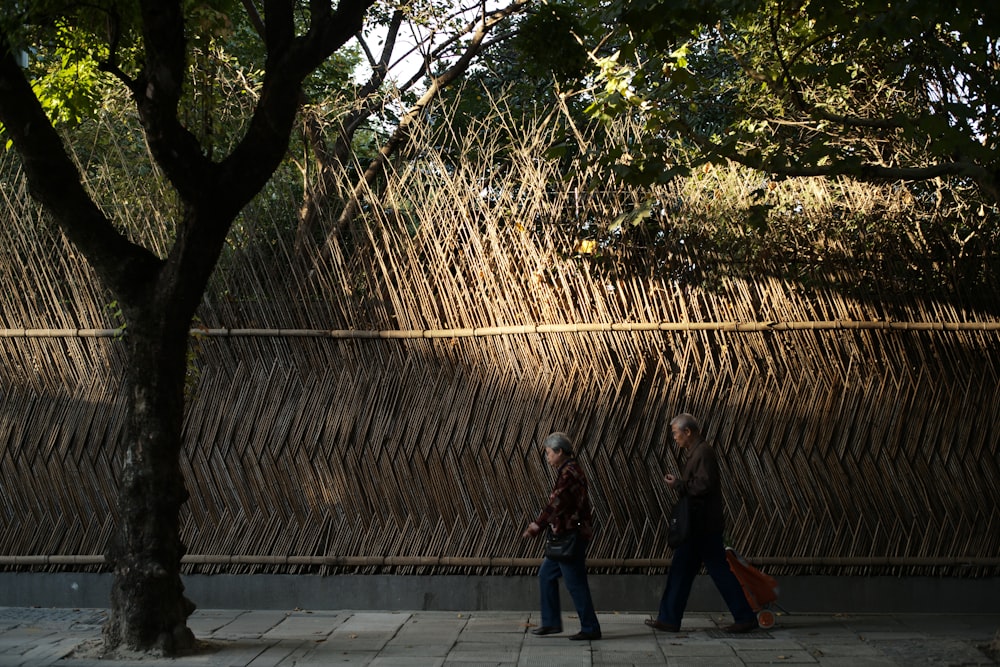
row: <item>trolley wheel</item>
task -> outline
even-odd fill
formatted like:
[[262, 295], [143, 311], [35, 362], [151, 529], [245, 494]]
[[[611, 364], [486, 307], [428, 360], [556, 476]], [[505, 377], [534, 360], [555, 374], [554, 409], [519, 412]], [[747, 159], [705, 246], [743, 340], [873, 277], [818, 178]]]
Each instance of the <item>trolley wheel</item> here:
[[776, 622], [776, 615], [772, 610], [764, 608], [757, 612], [757, 619], [759, 627], [766, 629], [773, 627]]

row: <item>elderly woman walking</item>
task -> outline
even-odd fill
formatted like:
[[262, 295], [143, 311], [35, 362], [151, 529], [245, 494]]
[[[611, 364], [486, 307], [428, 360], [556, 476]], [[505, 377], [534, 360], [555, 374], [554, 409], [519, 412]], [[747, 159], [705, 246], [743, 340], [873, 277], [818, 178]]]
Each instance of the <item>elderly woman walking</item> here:
[[587, 545], [593, 534], [592, 515], [586, 478], [575, 457], [571, 441], [565, 433], [556, 432], [549, 435], [543, 442], [547, 463], [556, 470], [557, 478], [547, 504], [523, 533], [523, 538], [536, 537], [547, 527], [555, 536], [565, 536], [572, 531], [576, 531], [576, 543], [572, 553], [558, 559], [545, 557], [539, 571], [541, 606], [541, 626], [531, 630], [534, 635], [558, 634], [563, 631], [562, 624], [558, 580], [562, 577], [578, 614], [581, 626], [580, 632], [569, 637], [570, 640], [601, 640], [601, 631], [592, 600], [588, 582], [585, 562]]

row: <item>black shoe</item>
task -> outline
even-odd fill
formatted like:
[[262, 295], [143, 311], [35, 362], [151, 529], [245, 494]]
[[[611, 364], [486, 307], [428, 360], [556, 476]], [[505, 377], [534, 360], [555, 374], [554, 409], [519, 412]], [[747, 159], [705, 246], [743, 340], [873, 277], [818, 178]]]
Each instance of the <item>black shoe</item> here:
[[578, 633], [569, 637], [570, 640], [574, 640], [578, 641], [583, 640], [600, 640], [602, 636], [600, 631], [594, 632], [584, 632], [582, 631]]
[[533, 635], [543, 636], [551, 634], [557, 634], [563, 632], [562, 628], [549, 626], [543, 626], [532, 629], [531, 632]]
[[679, 627], [665, 623], [656, 619], [646, 619], [644, 624], [659, 631], [668, 632], [673, 632], [675, 633], [679, 631]]
[[735, 623], [724, 628], [727, 633], [737, 633], [739, 634], [751, 632], [759, 627], [756, 620], [751, 620], [753, 621]]

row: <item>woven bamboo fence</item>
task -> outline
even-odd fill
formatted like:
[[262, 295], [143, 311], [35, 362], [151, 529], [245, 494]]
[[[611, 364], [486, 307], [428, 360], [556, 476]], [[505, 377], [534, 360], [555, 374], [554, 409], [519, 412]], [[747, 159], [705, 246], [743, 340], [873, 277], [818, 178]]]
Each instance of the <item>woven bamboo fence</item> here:
[[[472, 160], [446, 165], [431, 154], [394, 173], [381, 202], [309, 262], [290, 256], [291, 240], [260, 223], [259, 210], [248, 211], [209, 291], [192, 334], [191, 393], [182, 463], [191, 493], [183, 518], [189, 572], [515, 573], [537, 566], [541, 545], [518, 537], [545, 499], [552, 480], [537, 444], [553, 429], [571, 433], [590, 479], [598, 527], [589, 559], [597, 572], [661, 571], [669, 562], [664, 520], [673, 501], [661, 478], [679, 465], [669, 438], [669, 419], [682, 410], [701, 416], [723, 464], [730, 539], [743, 553], [777, 573], [1000, 575], [1000, 336], [995, 289], [977, 289], [978, 299], [944, 299], [904, 286], [887, 266], [852, 265], [849, 249], [824, 241], [841, 263], [778, 263], [750, 272], [665, 219], [634, 243], [638, 228], [616, 231], [607, 223], [639, 201], [618, 193], [584, 193], [537, 158], [549, 137], [542, 131], [511, 156], [510, 168], [501, 176]], [[67, 242], [46, 225], [13, 175], [0, 182], [0, 469], [0, 567], [18, 569], [99, 568], [116, 519], [116, 475], [121, 457], [126, 375], [114, 304]], [[835, 183], [812, 182], [803, 188], [821, 201], [844, 200]], [[655, 193], [660, 199], [692, 197], [693, 181]], [[707, 220], [724, 216], [708, 198], [699, 200]], [[821, 242], [800, 219], [803, 243]], [[879, 195], [884, 216], [893, 212], [884, 190]], [[819, 203], [811, 216], [836, 216]]]

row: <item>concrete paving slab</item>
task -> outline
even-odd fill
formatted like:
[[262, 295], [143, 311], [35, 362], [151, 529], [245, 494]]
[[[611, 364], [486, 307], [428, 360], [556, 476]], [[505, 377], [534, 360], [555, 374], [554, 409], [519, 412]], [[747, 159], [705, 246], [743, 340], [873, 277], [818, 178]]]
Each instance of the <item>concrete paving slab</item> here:
[[326, 637], [345, 621], [345, 616], [336, 614], [314, 614], [307, 612], [296, 612], [287, 616], [263, 635], [264, 639], [274, 639], [278, 640], [287, 639], [314, 640]]
[[197, 637], [205, 637], [210, 636], [218, 630], [233, 622], [236, 618], [244, 613], [244, 610], [196, 610], [188, 619], [188, 626]]
[[665, 658], [661, 652], [639, 651], [596, 651], [592, 653], [592, 665], [596, 666], [607, 667], [661, 665], [665, 664]]
[[[719, 625], [713, 618], [706, 616], [695, 616], [688, 614], [682, 620], [680, 630], [683, 632], [689, 632], [703, 630], [711, 630], [718, 629]], [[655, 618], [657, 614], [653, 613], [649, 618]], [[730, 620], [724, 620], [723, 625], [728, 624]]]
[[422, 645], [402, 644], [395, 645], [387, 645], [381, 649], [378, 654], [381, 657], [409, 657], [422, 658], [428, 661], [439, 658], [443, 661], [448, 656], [452, 649], [452, 645], [440, 645], [426, 644]]
[[346, 653], [372, 653], [377, 654], [381, 652], [386, 645], [388, 640], [384, 638], [363, 638], [359, 637], [353, 640], [348, 638], [345, 642], [332, 638], [327, 640], [327, 644], [333, 649], [338, 649]]
[[640, 623], [647, 615], [638, 612], [601, 615], [603, 640], [590, 642], [567, 641], [576, 628], [559, 635], [536, 637], [527, 632], [538, 612], [467, 613], [291, 610], [198, 610], [188, 622], [209, 650], [177, 661], [145, 657], [141, 660], [98, 661], [70, 654], [81, 643], [98, 641], [106, 612], [99, 610], [0, 609], [0, 667], [296, 667], [337, 665], [462, 667], [467, 665], [569, 667], [655, 664], [673, 666], [782, 664], [865, 667], [940, 665], [982, 666], [995, 664], [982, 648], [1000, 627], [1000, 614], [942, 618], [935, 616], [825, 615], [797, 616], [782, 627], [738, 636], [724, 633], [717, 626], [729, 620], [720, 614], [691, 614], [684, 620], [698, 627], [678, 634], [656, 632]]
[[646, 638], [627, 635], [604, 631], [602, 640], [593, 644], [595, 651], [604, 652], [639, 651], [661, 653], [662, 650], [658, 642], [651, 638]]
[[300, 642], [290, 641], [280, 641], [272, 645], [255, 657], [252, 661], [247, 664], [247, 667], [277, 667], [282, 664], [295, 664], [295, 653], [301, 653], [303, 648]]
[[449, 650], [458, 640], [461, 634], [451, 629], [444, 629], [433, 632], [416, 633], [402, 629], [397, 634], [388, 640], [382, 651], [395, 654], [407, 650], [419, 655], [438, 655]]
[[711, 642], [674, 642], [664, 644], [660, 647], [663, 654], [669, 658], [734, 658], [736, 654], [732, 647], [724, 644]]
[[925, 635], [939, 635], [943, 634], [951, 637], [972, 640], [988, 641], [992, 639], [1000, 627], [990, 627], [979, 622], [975, 615], [963, 615], [951, 616], [950, 615], [932, 614], [909, 615], [897, 618], [901, 625]]
[[247, 637], [259, 638], [287, 617], [288, 612], [271, 610], [248, 610], [237, 616], [229, 623], [213, 632], [212, 638], [228, 639], [249, 638]]
[[897, 663], [887, 658], [867, 657], [854, 658], [844, 657], [831, 657], [833, 658], [820, 657], [817, 664], [821, 667], [895, 667]]
[[468, 619], [464, 617], [459, 617], [452, 615], [443, 616], [436, 614], [429, 614], [425, 616], [424, 613], [417, 614], [403, 626], [399, 631], [417, 632], [426, 631], [436, 631], [448, 629], [459, 630], [466, 626]]
[[404, 612], [358, 612], [349, 615], [337, 628], [335, 632], [344, 632], [394, 634], [410, 619], [411, 614]]
[[819, 661], [807, 651], [800, 648], [792, 649], [784, 649], [767, 647], [763, 648], [741, 648], [735, 650], [736, 656], [748, 665], [766, 664], [797, 665], [805, 664], [816, 665]]
[[746, 664], [736, 656], [722, 657], [678, 657], [676, 658], [668, 656], [666, 664], [669, 667], [742, 667]]
[[967, 643], [948, 639], [940, 638], [933, 641], [925, 639], [919, 640], [905, 639], [872, 641], [873, 645], [884, 655], [901, 665], [916, 666], [947, 666], [951, 665], [964, 667], [985, 666], [997, 664], [983, 653]]
[[328, 655], [314, 652], [298, 660], [292, 665], [283, 665], [280, 667], [369, 667], [377, 658], [377, 653], [349, 653]]
[[509, 632], [515, 629], [526, 627], [533, 620], [536, 624], [539, 619], [533, 619], [531, 613], [495, 612], [497, 613], [480, 612], [472, 614], [467, 617], [465, 627], [467, 632]]
[[848, 618], [834, 615], [827, 616], [823, 615], [786, 615], [778, 617], [775, 627], [770, 628], [768, 632], [779, 632], [785, 630], [803, 630], [857, 634], [852, 625], [848, 625]]
[[[520, 667], [590, 667], [592, 664], [589, 653], [580, 653], [564, 654], [556, 656], [540, 656], [526, 655], [522, 653], [517, 663], [513, 663]], [[451, 663], [446, 661], [446, 666], [451, 667]]]
[[805, 640], [801, 642], [802, 647], [818, 659], [839, 657], [844, 658], [856, 657], [873, 658], [884, 657], [875, 646], [856, 641], [851, 643], [822, 641], [816, 642]]
[[282, 665], [282, 667], [327, 667], [331, 665], [345, 666], [368, 665], [378, 657], [379, 651], [355, 650], [347, 650], [343, 647], [325, 642], [316, 642], [309, 653], [296, 661], [294, 665]]
[[[516, 667], [552, 667], [556, 658], [545, 656], [521, 653]], [[585, 665], [590, 665], [589, 656], [576, 664]]]
[[646, 619], [654, 617], [655, 614], [640, 613], [632, 612], [613, 612], [611, 613], [597, 612], [598, 618], [602, 623], [631, 625], [634, 624], [642, 626]]
[[15, 643], [5, 643], [0, 646], [0, 665], [13, 667], [18, 666], [33, 667], [37, 665], [49, 665], [72, 653], [81, 640], [78, 636], [53, 636], [49, 635], [44, 642], [22, 641]]
[[[192, 662], [196, 659], [205, 659], [201, 664], [222, 667], [245, 667], [271, 646], [270, 642], [255, 641], [254, 639], [239, 639], [231, 641], [211, 642], [213, 650], [208, 653], [183, 657], [184, 662]], [[115, 667], [119, 667], [116, 662]]]
[[573, 642], [563, 641], [561, 642], [548, 642], [544, 644], [535, 644], [528, 642], [524, 643], [520, 648], [521, 656], [526, 655], [542, 657], [550, 659], [557, 658], [568, 654], [579, 655], [589, 655], [594, 651], [587, 642]]
[[902, 630], [895, 632], [880, 630], [881, 631], [865, 632], [860, 633], [861, 638], [865, 641], [871, 642], [886, 641], [896, 641], [903, 640], [918, 641], [926, 639], [927, 635], [919, 631]]
[[[477, 632], [466, 630], [462, 632], [456, 640], [456, 642], [478, 643], [483, 644], [493, 643], [501, 645], [520, 645], [525, 638], [524, 629], [512, 632]], [[558, 637], [561, 635], [555, 635], [550, 638]]]
[[444, 658], [429, 658], [425, 656], [410, 657], [404, 656], [387, 656], [383, 654], [379, 654], [369, 665], [369, 667], [442, 667], [445, 663]]
[[519, 646], [515, 647], [506, 646], [491, 642], [466, 642], [460, 641], [451, 647], [446, 660], [448, 663], [457, 661], [472, 662], [503, 663], [509, 663], [516, 664], [519, 656]]

